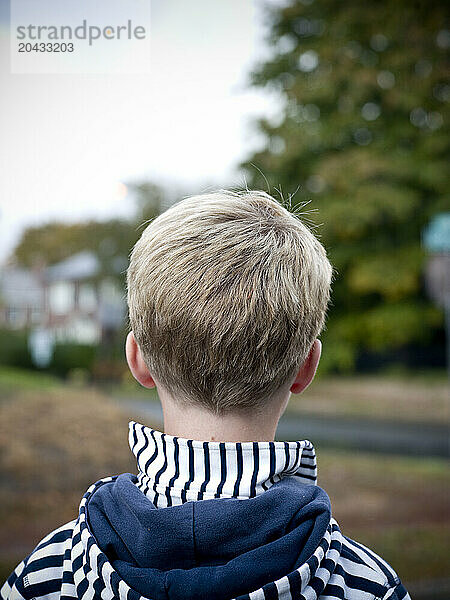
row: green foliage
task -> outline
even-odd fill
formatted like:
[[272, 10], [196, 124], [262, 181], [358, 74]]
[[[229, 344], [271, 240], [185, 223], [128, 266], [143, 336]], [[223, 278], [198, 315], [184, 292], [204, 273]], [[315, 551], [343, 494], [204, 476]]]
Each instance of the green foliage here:
[[61, 343], [55, 345], [52, 360], [48, 368], [49, 371], [60, 376], [66, 376], [74, 369], [82, 370], [90, 373], [92, 370], [97, 351], [97, 347], [92, 345], [69, 343]]
[[82, 251], [91, 251], [98, 257], [101, 267], [101, 275], [119, 277], [126, 267], [129, 251], [139, 236], [135, 225], [129, 222], [116, 219], [102, 222], [96, 221], [83, 222], [72, 224], [54, 222], [26, 229], [14, 252], [14, 256], [20, 265], [27, 267], [43, 265], [52, 265]]
[[303, 217], [314, 226], [326, 246], [335, 269], [333, 304], [327, 330], [324, 335], [327, 351], [324, 368], [346, 370], [353, 368], [359, 350], [388, 350], [414, 343], [427, 344], [436, 330], [442, 327], [442, 318], [427, 302], [422, 284], [423, 255], [420, 245], [421, 231], [433, 215], [443, 210], [448, 202], [448, 130], [450, 91], [446, 50], [450, 46], [449, 33], [445, 28], [446, 8], [439, 2], [376, 1], [362, 4], [356, 1], [318, 0], [311, 2], [295, 0], [287, 6], [267, 8], [268, 40], [272, 48], [272, 56], [253, 71], [252, 85], [280, 92], [282, 110], [278, 122], [258, 121], [255, 126], [266, 138], [265, 148], [243, 163], [249, 187], [266, 188], [265, 175], [271, 188], [281, 190], [284, 196], [292, 195], [293, 206], [303, 206]]
[[0, 330], [0, 338], [2, 342], [0, 345], [0, 365], [3, 365], [13, 367], [19, 367], [25, 369], [33, 368], [34, 367], [28, 345], [28, 332], [24, 330], [17, 331], [13, 330], [4, 330]]

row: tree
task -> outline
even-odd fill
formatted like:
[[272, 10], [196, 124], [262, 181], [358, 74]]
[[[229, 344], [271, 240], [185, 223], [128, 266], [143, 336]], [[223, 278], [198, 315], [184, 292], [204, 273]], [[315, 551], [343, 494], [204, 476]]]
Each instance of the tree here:
[[128, 186], [136, 199], [136, 213], [132, 220], [111, 219], [106, 221], [98, 221], [92, 220], [85, 222], [73, 223], [51, 222], [43, 225], [26, 228], [13, 253], [13, 257], [21, 266], [30, 267], [38, 265], [51, 265], [63, 260], [76, 253], [87, 250], [93, 252], [99, 260], [101, 265], [101, 275], [108, 275], [118, 277], [123, 277], [123, 272], [127, 265], [129, 254], [134, 244], [141, 235], [143, 224], [156, 216], [162, 211], [165, 195], [164, 190], [151, 182], [142, 182], [138, 184], [132, 184]]
[[99, 259], [101, 267], [101, 274], [121, 277], [121, 273], [126, 267], [129, 252], [139, 235], [135, 223], [114, 219], [107, 221], [92, 221], [68, 224], [59, 222], [54, 222], [26, 229], [14, 251], [13, 256], [20, 265], [27, 267], [51, 265], [63, 260], [76, 253], [87, 250], [92, 252]]
[[142, 181], [138, 183], [129, 184], [129, 189], [136, 195], [136, 215], [135, 219], [139, 225], [146, 223], [160, 214], [163, 210], [168, 194], [167, 190], [165, 190], [158, 185], [150, 181]]
[[352, 368], [359, 353], [400, 349], [412, 344], [428, 344], [442, 326], [442, 316], [424, 297], [422, 282], [421, 231], [431, 216], [448, 206], [448, 126], [450, 91], [446, 50], [450, 45], [450, 32], [444, 27], [448, 12], [441, 1], [420, 2], [379, 0], [362, 3], [356, 0], [296, 0], [287, 6], [267, 8], [268, 41], [272, 49], [271, 58], [255, 68], [251, 76], [251, 85], [280, 92], [282, 111], [277, 123], [259, 119], [255, 126], [266, 138], [265, 148], [243, 164], [250, 187], [266, 188], [264, 175], [270, 187], [281, 190], [286, 197], [293, 193], [292, 204], [297, 208], [310, 201], [303, 213], [317, 228], [336, 270], [332, 309], [325, 337], [330, 350], [326, 355], [328, 366], [344, 369]]

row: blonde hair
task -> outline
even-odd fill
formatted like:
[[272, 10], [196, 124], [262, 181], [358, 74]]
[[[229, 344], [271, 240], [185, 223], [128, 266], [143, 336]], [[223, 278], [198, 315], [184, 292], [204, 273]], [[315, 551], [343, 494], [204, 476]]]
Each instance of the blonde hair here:
[[127, 277], [130, 324], [150, 372], [172, 395], [203, 406], [218, 414], [244, 409], [259, 408], [296, 374], [323, 327], [329, 298], [332, 269], [322, 245], [302, 222], [268, 194], [260, 191], [220, 191], [183, 199], [153, 220], [145, 230], [132, 251]]

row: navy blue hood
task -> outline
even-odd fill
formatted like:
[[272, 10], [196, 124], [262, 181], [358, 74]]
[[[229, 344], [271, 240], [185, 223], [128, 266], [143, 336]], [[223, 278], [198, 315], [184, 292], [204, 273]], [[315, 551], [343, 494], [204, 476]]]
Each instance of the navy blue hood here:
[[[331, 511], [329, 497], [320, 487], [302, 484], [294, 478], [283, 478], [260, 496], [245, 499], [217, 498], [157, 509], [135, 485], [136, 477], [130, 474], [123, 474], [96, 487], [86, 499], [86, 523], [92, 543], [96, 545], [118, 575], [132, 590], [152, 600], [207, 599], [227, 600], [240, 597], [281, 579], [305, 565], [311, 578], [330, 547]], [[302, 576], [302, 590], [307, 583]]]

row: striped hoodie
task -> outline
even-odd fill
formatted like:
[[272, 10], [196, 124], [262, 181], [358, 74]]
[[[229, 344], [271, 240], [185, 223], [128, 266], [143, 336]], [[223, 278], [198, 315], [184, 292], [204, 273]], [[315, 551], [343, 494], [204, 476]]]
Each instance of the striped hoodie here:
[[205, 442], [173, 437], [131, 421], [129, 432], [130, 446], [137, 460], [138, 475], [124, 474], [100, 480], [88, 489], [81, 502], [77, 518], [49, 534], [15, 570], [0, 591], [2, 600], [81, 599], [120, 600], [332, 600], [411, 600], [393, 569], [377, 555], [362, 545], [345, 537], [332, 517], [329, 497], [316, 483], [317, 472], [314, 448], [310, 442]]

